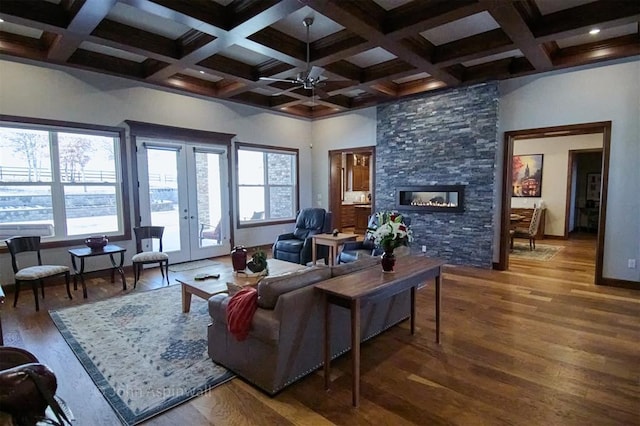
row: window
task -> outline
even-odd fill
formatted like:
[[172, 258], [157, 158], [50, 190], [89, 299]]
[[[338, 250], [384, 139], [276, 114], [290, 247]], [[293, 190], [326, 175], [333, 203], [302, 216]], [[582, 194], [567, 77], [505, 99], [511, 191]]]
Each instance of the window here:
[[269, 222], [287, 222], [295, 219], [298, 203], [297, 181], [298, 171], [298, 149], [267, 147], [245, 144], [236, 144], [237, 173], [238, 187], [238, 226]]
[[128, 236], [128, 212], [123, 203], [124, 171], [121, 129], [77, 125], [71, 127], [48, 124], [2, 121], [0, 127], [0, 240], [16, 235], [43, 237], [43, 241], [82, 240], [88, 235]]

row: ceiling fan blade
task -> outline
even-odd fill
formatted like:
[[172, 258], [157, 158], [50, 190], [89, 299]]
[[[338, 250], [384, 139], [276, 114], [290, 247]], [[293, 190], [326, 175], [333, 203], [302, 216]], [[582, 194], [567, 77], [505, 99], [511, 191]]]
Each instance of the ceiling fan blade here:
[[323, 68], [317, 66], [313, 66], [309, 72], [307, 78], [311, 80], [317, 80], [322, 74], [324, 70]]
[[258, 79], [265, 81], [270, 81], [285, 82], [295, 84], [299, 84], [299, 82], [297, 80], [291, 79], [269, 78], [271, 77], [261, 77]]

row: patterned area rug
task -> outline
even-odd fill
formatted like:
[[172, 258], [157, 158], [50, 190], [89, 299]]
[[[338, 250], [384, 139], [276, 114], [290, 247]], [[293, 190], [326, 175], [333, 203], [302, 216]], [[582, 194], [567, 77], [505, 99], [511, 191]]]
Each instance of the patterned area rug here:
[[563, 247], [547, 245], [536, 243], [536, 247], [535, 250], [530, 250], [528, 241], [526, 242], [521, 242], [515, 241], [513, 251], [510, 252], [510, 256], [514, 258], [545, 261], [552, 259]]
[[212, 362], [207, 353], [207, 325], [210, 320], [206, 301], [198, 298], [193, 299], [190, 313], [181, 313], [181, 289], [179, 284], [150, 291], [135, 293], [103, 301], [49, 312], [52, 319], [75, 354], [125, 425], [134, 425], [190, 399], [234, 377], [232, 373]]
[[187, 262], [170, 265], [168, 269], [173, 272], [178, 272], [196, 269], [218, 265], [221, 263], [212, 260], [206, 259], [202, 259], [204, 260], [200, 260], [189, 262]]

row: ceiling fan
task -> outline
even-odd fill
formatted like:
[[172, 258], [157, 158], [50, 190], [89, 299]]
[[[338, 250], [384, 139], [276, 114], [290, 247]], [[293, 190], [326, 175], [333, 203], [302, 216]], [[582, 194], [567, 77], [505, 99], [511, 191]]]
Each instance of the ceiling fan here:
[[316, 88], [323, 78], [322, 74], [324, 69], [316, 66], [310, 67], [310, 52], [309, 29], [315, 20], [311, 17], [308, 17], [303, 20], [303, 24], [306, 28], [306, 71], [298, 73], [295, 79], [285, 79], [265, 77], [260, 77], [260, 80], [284, 82], [298, 85], [300, 86], [288, 90], [300, 88], [308, 89], [313, 91]]

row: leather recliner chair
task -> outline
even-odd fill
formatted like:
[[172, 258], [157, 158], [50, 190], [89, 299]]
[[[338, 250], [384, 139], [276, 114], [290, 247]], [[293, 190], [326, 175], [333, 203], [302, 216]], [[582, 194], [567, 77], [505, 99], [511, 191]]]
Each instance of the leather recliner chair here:
[[[307, 208], [300, 211], [297, 217], [295, 227], [293, 233], [282, 234], [278, 236], [273, 246], [273, 258], [300, 264], [305, 265], [312, 260], [312, 246], [313, 242], [311, 236], [317, 234], [331, 232], [331, 213], [322, 208]], [[322, 246], [317, 246], [317, 259], [323, 258], [328, 264], [328, 247]]]

